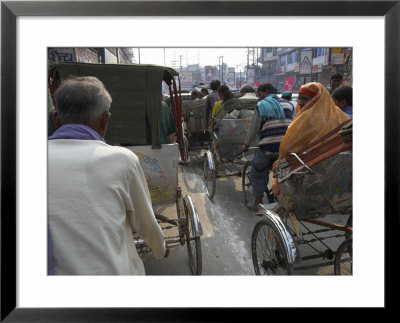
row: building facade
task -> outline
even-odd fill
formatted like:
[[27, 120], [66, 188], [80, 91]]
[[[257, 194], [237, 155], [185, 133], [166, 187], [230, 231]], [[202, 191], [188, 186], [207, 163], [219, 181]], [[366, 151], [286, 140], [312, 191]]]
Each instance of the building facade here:
[[261, 66], [260, 71], [256, 76], [256, 81], [261, 82], [270, 82], [281, 92], [287, 90], [297, 93], [301, 85], [311, 82], [319, 82], [329, 88], [330, 78], [332, 74], [339, 72], [343, 74], [345, 79], [345, 84], [352, 85], [352, 48], [328, 48], [324, 47], [314, 48], [309, 47], [297, 48], [288, 48], [271, 47], [260, 49], [260, 55], [257, 61]]
[[133, 58], [133, 52], [131, 48], [89, 48], [77, 47], [75, 48], [48, 48], [48, 63], [50, 64], [62, 62], [81, 62], [85, 63], [106, 64], [132, 64]]

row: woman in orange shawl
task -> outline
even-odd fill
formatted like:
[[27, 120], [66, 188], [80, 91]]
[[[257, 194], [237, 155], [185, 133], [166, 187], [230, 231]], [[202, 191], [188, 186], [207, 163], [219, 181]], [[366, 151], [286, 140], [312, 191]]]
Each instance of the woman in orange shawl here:
[[[341, 109], [336, 106], [328, 91], [321, 83], [313, 82], [301, 86], [299, 93], [299, 100], [298, 105], [300, 109], [296, 114], [295, 118], [289, 126], [285, 135], [280, 144], [279, 156], [278, 160], [285, 158], [290, 152], [297, 152], [303, 147], [321, 137], [333, 129], [337, 127], [350, 118]], [[279, 195], [279, 184], [275, 177], [272, 184], [272, 189], [275, 195]], [[274, 168], [277, 162], [277, 160], [274, 164]]]

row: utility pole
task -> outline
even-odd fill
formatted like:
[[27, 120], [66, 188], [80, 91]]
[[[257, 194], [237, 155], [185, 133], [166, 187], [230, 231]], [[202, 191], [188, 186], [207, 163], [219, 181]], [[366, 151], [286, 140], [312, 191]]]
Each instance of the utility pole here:
[[[220, 56], [218, 57], [219, 59], [219, 70], [220, 68], [219, 75], [220, 77], [219, 78], [222, 84], [223, 80], [223, 57], [225, 56]], [[222, 64], [221, 62], [222, 60]]]
[[224, 68], [223, 57], [225, 56], [222, 56], [222, 78], [221, 83], [224, 78]]
[[178, 69], [179, 67], [178, 63], [179, 65], [179, 63], [176, 59], [176, 53], [174, 50], [174, 59], [175, 60], [171, 61], [171, 64], [174, 69]]
[[222, 78], [222, 66], [221, 61], [222, 57], [218, 57], [220, 58], [219, 65], [219, 79], [221, 82]]
[[165, 48], [163, 48], [163, 53], [164, 51], [163, 55], [164, 53], [164, 66], [166, 66], [165, 53]]
[[249, 53], [250, 49], [248, 47], [247, 52], [247, 62], [246, 77], [246, 82], [248, 82], [248, 77], [249, 63]]
[[138, 55], [139, 65], [140, 63], [140, 48], [138, 48]]

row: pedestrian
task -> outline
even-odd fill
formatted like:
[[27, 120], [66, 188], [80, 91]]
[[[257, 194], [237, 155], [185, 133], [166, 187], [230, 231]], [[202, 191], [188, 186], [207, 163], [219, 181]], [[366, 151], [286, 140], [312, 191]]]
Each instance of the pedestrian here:
[[[296, 114], [296, 112], [297, 102], [293, 102], [292, 99], [292, 92], [290, 91], [284, 91], [282, 94], [281, 98], [278, 97], [277, 100], [282, 103], [284, 108], [285, 114], [290, 113], [290, 117], [292, 120]], [[290, 112], [287, 110], [285, 109], [290, 109]]]
[[112, 99], [101, 81], [93, 76], [71, 78], [63, 81], [55, 93], [55, 103], [56, 109], [54, 118], [57, 129], [49, 139], [48, 144], [48, 217], [51, 236], [54, 267], [54, 275], [145, 275], [144, 266], [134, 244], [132, 231], [136, 231], [151, 249], [154, 257], [158, 259], [168, 255], [168, 251], [162, 231], [155, 218], [146, 180], [136, 155], [126, 148], [107, 145], [104, 138], [111, 115], [110, 108]]
[[211, 94], [208, 95], [206, 99], [206, 126], [205, 128], [207, 129], [209, 125], [209, 121], [215, 102], [217, 102], [219, 100], [219, 96], [217, 91], [221, 83], [219, 80], [214, 80], [210, 82], [210, 87], [212, 91]]
[[255, 91], [254, 87], [250, 84], [245, 84], [240, 88], [239, 107], [226, 115], [225, 118], [244, 119], [253, 117], [254, 110], [257, 105], [258, 101]]
[[209, 93], [207, 88], [203, 87], [203, 89], [202, 87], [200, 93], [200, 97], [201, 99], [205, 99], [207, 98]]
[[273, 161], [277, 158], [279, 150], [280, 143], [291, 121], [291, 118], [287, 118], [281, 103], [276, 100], [276, 90], [271, 83], [264, 83], [259, 86], [257, 90], [257, 94], [260, 100], [257, 105], [250, 124], [244, 146], [241, 148], [246, 153], [251, 143], [255, 141], [257, 135], [259, 138], [258, 149], [253, 159], [250, 175], [252, 186], [252, 193], [255, 199], [252, 207], [256, 212], [259, 208], [259, 204], [262, 204], [262, 199], [264, 192], [269, 180], [269, 172], [272, 166]]
[[332, 94], [335, 89], [341, 86], [341, 85], [343, 81], [343, 75], [340, 73], [336, 73], [331, 76], [330, 84], [330, 88], [329, 93]]
[[230, 92], [229, 87], [225, 85], [221, 85], [218, 89], [219, 100], [215, 103], [212, 112], [212, 117], [215, 117], [222, 118], [226, 115], [222, 108], [222, 105], [233, 98], [233, 94]]
[[332, 97], [336, 105], [337, 106], [351, 118], [353, 113], [352, 110], [352, 87], [348, 86], [342, 86], [338, 88], [332, 93]]
[[[299, 91], [299, 103], [300, 109], [287, 131], [280, 144], [278, 161], [284, 158], [290, 153], [295, 153], [299, 151], [304, 147], [321, 137], [350, 118], [337, 107], [327, 89], [321, 83], [313, 82], [302, 86]], [[275, 195], [279, 195], [279, 186], [276, 178], [274, 178], [272, 187]]]
[[197, 90], [193, 90], [191, 93], [191, 99], [192, 101], [199, 100], [199, 96], [200, 96], [198, 91]]
[[284, 91], [283, 93], [282, 91], [282, 95], [281, 98], [285, 100], [290, 101], [292, 100], [292, 92], [290, 91]]
[[[171, 111], [167, 104], [163, 101], [161, 101], [161, 108], [159, 125], [160, 139], [160, 144], [170, 144], [176, 142], [176, 136], [177, 128]], [[152, 142], [152, 137], [150, 123], [146, 114], [146, 144], [151, 146]]]
[[[307, 86], [304, 85], [300, 87], [297, 104], [296, 109], [296, 116], [300, 111], [316, 94], [316, 92], [314, 92]], [[312, 83], [307, 83], [310, 84]]]

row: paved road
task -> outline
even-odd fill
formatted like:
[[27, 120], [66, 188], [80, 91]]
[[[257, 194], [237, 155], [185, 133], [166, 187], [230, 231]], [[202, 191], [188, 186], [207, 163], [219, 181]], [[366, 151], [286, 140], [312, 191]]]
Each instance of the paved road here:
[[[242, 201], [241, 178], [236, 176], [223, 178], [217, 178], [216, 193], [213, 201], [208, 200], [202, 180], [203, 174], [203, 159], [204, 149], [198, 148], [190, 150], [191, 160], [189, 166], [179, 165], [178, 179], [184, 195], [189, 194], [199, 215], [203, 230], [203, 234], [201, 238], [202, 256], [202, 275], [255, 275], [252, 262], [251, 249], [251, 237], [254, 226], [260, 219], [255, 213], [247, 208]], [[186, 245], [172, 249], [168, 259], [156, 260], [149, 254], [144, 260], [147, 275], [190, 275]], [[333, 275], [333, 265], [294, 271], [296, 275]], [[335, 238], [326, 240], [327, 245], [335, 251], [342, 239]], [[176, 211], [175, 206], [162, 210], [162, 214], [176, 219]], [[315, 253], [312, 248], [305, 246], [300, 246], [300, 252], [302, 257]], [[328, 260], [319, 259], [301, 262], [301, 266], [314, 265]], [[346, 217], [332, 215], [329, 219], [336, 223], [346, 221]], [[308, 225], [312, 230], [321, 229], [321, 227], [313, 225]], [[315, 247], [327, 249], [318, 243], [314, 243]], [[337, 231], [328, 233], [332, 235], [339, 233]]]

